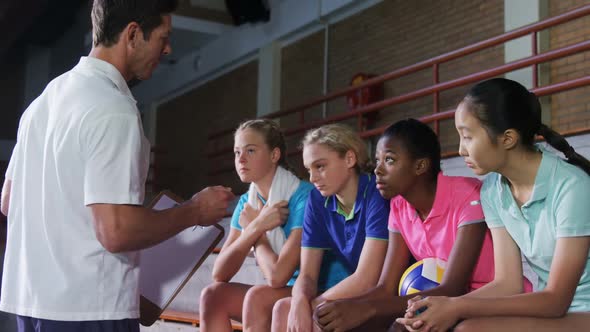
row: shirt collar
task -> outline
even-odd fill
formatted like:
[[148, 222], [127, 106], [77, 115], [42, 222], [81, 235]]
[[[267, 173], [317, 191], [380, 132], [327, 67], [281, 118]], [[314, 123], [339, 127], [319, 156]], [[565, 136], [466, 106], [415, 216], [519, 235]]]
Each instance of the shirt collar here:
[[540, 145], [537, 145], [538, 150], [542, 152], [542, 159], [536, 176], [533, 191], [531, 195], [530, 202], [538, 201], [542, 200], [546, 198], [548, 194], [550, 183], [549, 185], [549, 180], [553, 177], [552, 175], [555, 171], [558, 162], [557, 158], [559, 158]]
[[[534, 147], [543, 154], [535, 179], [533, 191], [529, 200], [525, 205], [529, 204], [533, 202], [542, 200], [547, 197], [550, 184], [548, 184], [557, 165], [557, 156], [548, 151], [546, 148], [539, 144]], [[499, 174], [499, 193], [503, 204], [506, 208], [514, 201], [512, 194], [509, 188], [509, 181], [503, 176]]]
[[[354, 216], [359, 212], [361, 208], [362, 202], [365, 198], [370, 185], [374, 182], [371, 174], [360, 173], [359, 180], [358, 184], [357, 193], [354, 206], [353, 208], [354, 214], [350, 219], [354, 218]], [[326, 198], [324, 206], [329, 209], [333, 212], [338, 212], [338, 202], [335, 194]]]
[[115, 87], [122, 93], [127, 96], [135, 102], [136, 101], [131, 92], [127, 83], [122, 75], [116, 67], [110, 63], [106, 61], [94, 57], [86, 56], [82, 56], [78, 64], [75, 68], [85, 71], [100, 75], [104, 77], [114, 84]]
[[260, 193], [256, 192], [258, 198], [262, 203], [262, 205], [266, 205], [267, 200], [266, 202], [266, 200]]

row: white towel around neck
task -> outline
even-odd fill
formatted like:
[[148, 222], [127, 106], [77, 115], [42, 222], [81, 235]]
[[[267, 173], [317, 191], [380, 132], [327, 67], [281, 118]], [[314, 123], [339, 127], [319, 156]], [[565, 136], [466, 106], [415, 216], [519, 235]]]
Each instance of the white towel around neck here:
[[[288, 201], [297, 189], [301, 181], [291, 172], [280, 166], [278, 166], [274, 175], [266, 204], [271, 205], [283, 200]], [[279, 254], [282, 247], [286, 241], [286, 236], [284, 231], [281, 226], [278, 226], [273, 229], [266, 232], [266, 234], [274, 253]], [[248, 204], [255, 209], [258, 209], [259, 205], [258, 191], [255, 184], [251, 182], [248, 193]]]

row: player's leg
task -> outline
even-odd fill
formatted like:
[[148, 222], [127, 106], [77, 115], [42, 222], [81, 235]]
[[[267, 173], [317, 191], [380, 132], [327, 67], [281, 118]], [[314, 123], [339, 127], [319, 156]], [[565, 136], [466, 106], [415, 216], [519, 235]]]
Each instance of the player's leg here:
[[292, 287], [275, 288], [265, 285], [258, 285], [252, 287], [247, 293], [244, 302], [242, 313], [244, 331], [268, 331], [271, 329], [272, 313], [274, 304], [279, 300], [290, 296]]
[[473, 331], [482, 332], [505, 331], [534, 332], [572, 331], [586, 331], [590, 325], [590, 313], [571, 313], [562, 318], [542, 318], [520, 317], [502, 317], [480, 318], [465, 320], [455, 327], [454, 332], [460, 332]]
[[276, 302], [273, 308], [272, 317], [271, 332], [283, 332], [287, 331], [288, 317], [291, 305], [292, 297], [287, 297], [289, 298], [284, 298]]
[[242, 320], [242, 307], [246, 293], [253, 286], [239, 283], [235, 283], [215, 282], [204, 289], [201, 293], [200, 305], [199, 309], [200, 313], [200, 332], [222, 332], [224, 331], [231, 332], [232, 330], [230, 319], [234, 319], [240, 321]]

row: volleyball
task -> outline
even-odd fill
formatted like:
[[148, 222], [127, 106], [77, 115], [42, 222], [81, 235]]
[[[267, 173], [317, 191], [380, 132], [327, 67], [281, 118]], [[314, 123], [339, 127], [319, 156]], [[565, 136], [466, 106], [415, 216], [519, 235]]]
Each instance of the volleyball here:
[[433, 288], [440, 285], [446, 266], [446, 261], [436, 258], [426, 258], [419, 261], [410, 266], [404, 273], [401, 278], [398, 291], [400, 296], [410, 295]]

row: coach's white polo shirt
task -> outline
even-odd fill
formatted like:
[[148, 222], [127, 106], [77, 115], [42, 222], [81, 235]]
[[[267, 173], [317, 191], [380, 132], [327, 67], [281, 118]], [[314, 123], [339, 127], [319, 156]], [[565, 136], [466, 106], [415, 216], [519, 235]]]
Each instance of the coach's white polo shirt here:
[[1, 291], [0, 310], [20, 315], [53, 320], [106, 320], [138, 317], [138, 253], [115, 254], [107, 252], [97, 240], [89, 204], [98, 203], [129, 204], [143, 204], [144, 186], [148, 168], [149, 144], [144, 136], [136, 103], [124, 79], [118, 70], [109, 63], [90, 57], [83, 57], [76, 67], [50, 82], [45, 90], [25, 111], [20, 122], [16, 144], [6, 175], [12, 182], [8, 221], [8, 238]]

